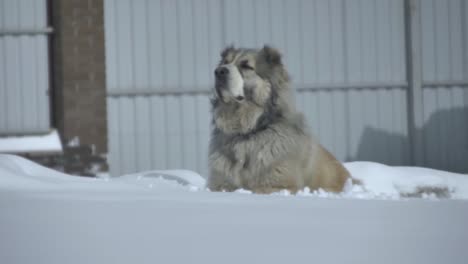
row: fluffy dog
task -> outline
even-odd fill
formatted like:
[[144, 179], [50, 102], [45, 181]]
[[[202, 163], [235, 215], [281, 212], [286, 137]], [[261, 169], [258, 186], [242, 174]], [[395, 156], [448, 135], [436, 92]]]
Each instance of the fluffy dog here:
[[333, 192], [340, 192], [350, 175], [341, 163], [315, 140], [308, 131], [302, 114], [296, 111], [292, 98], [293, 94], [290, 84], [290, 78], [282, 62], [280, 53], [268, 45], [259, 50], [240, 48], [230, 46], [221, 52], [221, 60], [215, 71], [215, 89], [212, 104], [213, 128], [210, 141], [209, 160], [210, 173], [207, 185], [211, 191], [231, 191], [241, 188], [258, 193], [270, 193], [285, 189], [294, 193], [306, 187], [315, 190], [319, 188]]

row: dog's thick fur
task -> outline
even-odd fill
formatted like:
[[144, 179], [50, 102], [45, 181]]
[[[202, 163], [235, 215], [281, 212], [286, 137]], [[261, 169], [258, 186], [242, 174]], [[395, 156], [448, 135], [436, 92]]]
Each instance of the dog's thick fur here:
[[350, 176], [348, 172], [338, 160], [309, 135], [302, 114], [296, 111], [292, 99], [293, 94], [290, 85], [290, 79], [281, 60], [281, 54], [275, 49], [266, 45], [261, 50], [245, 49], [237, 49], [231, 46], [225, 49], [221, 54], [221, 60], [216, 71], [216, 80], [214, 96], [212, 100], [213, 129], [210, 142], [209, 161], [210, 173], [207, 187], [213, 191], [231, 191], [241, 188], [258, 193], [270, 193], [285, 189], [294, 193], [306, 187], [315, 190], [321, 188], [327, 191], [340, 192]]

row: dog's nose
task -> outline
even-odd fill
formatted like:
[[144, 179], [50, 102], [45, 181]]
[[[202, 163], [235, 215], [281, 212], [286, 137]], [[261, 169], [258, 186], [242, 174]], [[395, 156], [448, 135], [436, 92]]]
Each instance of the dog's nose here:
[[215, 75], [217, 78], [221, 78], [227, 76], [229, 73], [229, 69], [225, 67], [221, 66], [222, 67], [218, 67], [215, 71]]

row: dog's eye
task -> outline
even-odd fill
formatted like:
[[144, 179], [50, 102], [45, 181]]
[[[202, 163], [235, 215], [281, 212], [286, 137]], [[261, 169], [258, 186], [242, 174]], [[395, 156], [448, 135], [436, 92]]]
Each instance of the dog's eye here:
[[247, 60], [243, 60], [242, 62], [241, 60], [240, 66], [241, 68], [250, 70], [254, 70], [254, 69], [249, 63]]

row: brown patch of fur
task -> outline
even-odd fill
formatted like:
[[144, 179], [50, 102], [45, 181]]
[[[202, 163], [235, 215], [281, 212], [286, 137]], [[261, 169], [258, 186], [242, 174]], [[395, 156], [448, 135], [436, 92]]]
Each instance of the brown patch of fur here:
[[350, 175], [346, 169], [331, 153], [321, 146], [319, 146], [318, 152], [316, 155], [317, 159], [315, 162], [315, 166], [312, 179], [309, 184], [309, 189], [314, 190], [321, 188], [327, 191], [334, 192], [338, 192], [342, 191], [344, 186]]

